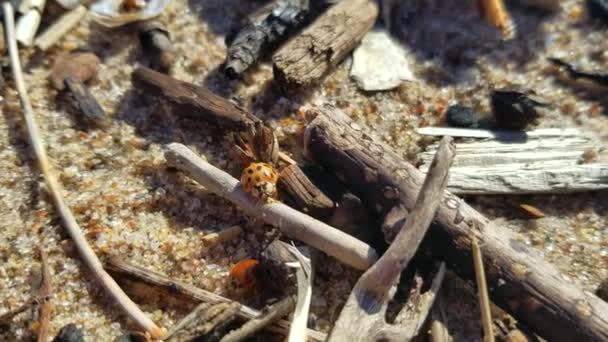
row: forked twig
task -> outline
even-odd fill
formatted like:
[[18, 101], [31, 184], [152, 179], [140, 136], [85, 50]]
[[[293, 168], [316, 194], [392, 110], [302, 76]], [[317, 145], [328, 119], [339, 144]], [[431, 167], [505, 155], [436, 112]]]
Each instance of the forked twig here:
[[128, 316], [136, 322], [154, 338], [161, 338], [163, 331], [141, 311], [121, 289], [115, 281], [105, 272], [101, 263], [87, 242], [80, 228], [62, 195], [62, 189], [53, 172], [41, 139], [38, 126], [35, 120], [33, 110], [27, 92], [22, 71], [15, 38], [13, 8], [10, 2], [4, 1], [3, 6], [5, 32], [12, 70], [23, 111], [30, 142], [39, 163], [40, 170], [44, 178], [59, 214], [81, 257], [97, 279], [125, 312]]

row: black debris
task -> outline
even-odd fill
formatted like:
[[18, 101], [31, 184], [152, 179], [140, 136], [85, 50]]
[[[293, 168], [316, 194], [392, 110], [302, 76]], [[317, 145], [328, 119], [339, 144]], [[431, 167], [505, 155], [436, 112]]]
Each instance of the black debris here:
[[547, 106], [547, 104], [541, 101], [535, 96], [531, 92], [508, 89], [501, 89], [499, 90], [494, 90], [491, 95], [491, 103], [493, 114], [499, 128], [520, 130], [535, 122], [540, 116], [537, 107], [542, 106]]
[[449, 126], [458, 127], [478, 127], [480, 118], [480, 115], [471, 108], [459, 105], [452, 105], [447, 109], [446, 114], [446, 121]]
[[83, 337], [82, 333], [75, 324], [71, 323], [66, 325], [59, 331], [58, 335], [54, 338], [53, 342], [83, 342], [85, 341]]

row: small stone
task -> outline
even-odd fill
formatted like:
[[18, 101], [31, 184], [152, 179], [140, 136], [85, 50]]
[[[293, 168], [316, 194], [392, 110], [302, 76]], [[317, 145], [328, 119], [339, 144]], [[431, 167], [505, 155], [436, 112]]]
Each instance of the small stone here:
[[604, 23], [608, 24], [608, 0], [587, 0], [587, 6], [589, 14], [592, 18], [599, 19], [603, 21]]
[[58, 56], [52, 68], [50, 79], [51, 85], [58, 90], [63, 90], [65, 87], [64, 80], [70, 76], [72, 76], [84, 83], [96, 75], [98, 71], [100, 62], [99, 58], [94, 54], [90, 52], [76, 52]]
[[501, 89], [499, 90], [494, 90], [491, 95], [491, 104], [494, 116], [500, 128], [520, 130], [535, 122], [540, 116], [536, 108], [539, 106], [546, 106], [546, 104], [537, 100], [534, 96], [526, 92], [509, 89]]
[[383, 30], [368, 32], [362, 40], [361, 45], [357, 47], [353, 54], [353, 64], [349, 75], [356, 81], [358, 87], [366, 91], [377, 91], [388, 90], [397, 87], [404, 81], [411, 81], [415, 78], [409, 68], [409, 64], [406, 58], [406, 51], [390, 37], [389, 33]]
[[71, 323], [66, 325], [60, 330], [58, 334], [52, 342], [84, 342], [84, 339], [82, 333], [75, 324]]
[[608, 302], [608, 279], [603, 280], [598, 287], [595, 292], [598, 297], [607, 302]]
[[452, 105], [447, 109], [446, 114], [446, 118], [448, 126], [459, 127], [477, 127], [479, 123], [480, 115], [471, 108], [459, 105]]

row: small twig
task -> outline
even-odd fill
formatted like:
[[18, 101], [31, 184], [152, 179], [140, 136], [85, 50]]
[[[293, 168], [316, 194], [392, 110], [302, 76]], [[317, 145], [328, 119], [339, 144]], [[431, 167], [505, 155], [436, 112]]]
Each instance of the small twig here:
[[[448, 172], [454, 158], [454, 145], [451, 137], [444, 137], [441, 142], [425, 180], [419, 192], [413, 208], [399, 232], [387, 250], [377, 262], [361, 276], [350, 295], [330, 335], [330, 341], [346, 340], [355, 341], [375, 340], [378, 336], [385, 336], [388, 330], [395, 334], [394, 329], [387, 329], [384, 315], [389, 299], [389, 289], [394, 286], [400, 275], [416, 252], [440, 204], [443, 193], [447, 184]], [[400, 330], [397, 335], [404, 339], [415, 336], [417, 331]], [[378, 313], [370, 316], [369, 312]]]
[[286, 297], [280, 301], [266, 308], [259, 317], [250, 320], [243, 325], [238, 329], [232, 331], [223, 337], [219, 342], [240, 342], [251, 336], [268, 325], [278, 320], [292, 311], [295, 305], [295, 300], [291, 297]]
[[167, 333], [163, 336], [163, 340], [170, 341], [180, 330], [189, 325], [203, 315], [205, 311], [209, 310], [210, 304], [205, 302], [202, 302], [193, 310], [186, 316], [184, 317], [169, 329]]
[[482, 256], [480, 248], [477, 239], [474, 234], [471, 234], [471, 245], [474, 263], [475, 272], [477, 283], [481, 314], [482, 323], [485, 337], [484, 336], [484, 341], [489, 342], [494, 342], [494, 337], [492, 319], [489, 299]]
[[77, 25], [88, 12], [85, 6], [79, 4], [79, 6], [62, 15], [45, 31], [35, 39], [34, 44], [37, 48], [43, 51], [47, 50], [60, 40], [60, 39]]
[[23, 110], [24, 117], [29, 135], [29, 139], [35, 154], [39, 162], [39, 167], [66, 229], [74, 242], [77, 249], [84, 262], [103, 286], [129, 317], [136, 322], [154, 338], [161, 338], [163, 331], [141, 311], [120, 288], [112, 278], [105, 272], [101, 263], [87, 242], [80, 228], [62, 195], [63, 190], [57, 180], [53, 172], [41, 139], [38, 126], [34, 118], [33, 110], [26, 89], [14, 34], [14, 25], [13, 8], [10, 2], [4, 1], [3, 7], [5, 31], [13, 75]]
[[203, 236], [202, 241], [205, 246], [210, 247], [217, 245], [217, 244], [232, 240], [236, 238], [243, 233], [243, 231], [240, 225], [236, 225], [231, 227], [224, 229], [218, 232], [211, 233]]
[[39, 296], [44, 299], [39, 308], [39, 316], [38, 320], [39, 324], [37, 341], [41, 342], [47, 342], [49, 333], [49, 327], [52, 309], [52, 305], [50, 296], [52, 290], [51, 277], [47, 255], [42, 246], [39, 246], [41, 269], [41, 284], [39, 292]]
[[320, 250], [357, 269], [367, 269], [377, 258], [377, 254], [373, 248], [357, 239], [311, 217], [278, 202], [262, 204], [242, 189], [239, 182], [227, 173], [213, 166], [199, 157], [186, 146], [176, 143], [172, 143], [167, 146], [165, 157], [169, 164], [186, 173], [190, 177], [212, 192], [231, 201], [247, 214], [257, 217], [278, 228], [292, 238], [306, 243]]
[[479, 3], [482, 14], [488, 22], [492, 26], [499, 30], [504, 40], [508, 40], [514, 38], [515, 34], [515, 27], [508, 13], [502, 0], [481, 0]]
[[[129, 278], [141, 281], [147, 284], [164, 288], [168, 293], [178, 293], [190, 299], [206, 302], [211, 304], [222, 303], [233, 303], [234, 301], [216, 294], [183, 282], [168, 277], [164, 275], [124, 261], [117, 258], [110, 258], [107, 262], [107, 267], [111, 272], [129, 277]], [[260, 311], [241, 304], [237, 316], [243, 319], [250, 319], [260, 316]], [[272, 325], [268, 329], [287, 335], [289, 329], [289, 321], [281, 320]], [[314, 330], [308, 329], [309, 341], [325, 341], [326, 337], [325, 334]]]
[[10, 325], [10, 321], [19, 314], [24, 312], [30, 308], [41, 303], [45, 298], [33, 297], [35, 298], [31, 298], [19, 307], [15, 309], [9, 311], [1, 315], [0, 316], [0, 327], [6, 326]]
[[191, 327], [184, 331], [179, 333], [180, 339], [178, 340], [187, 340], [185, 341], [197, 340], [200, 336], [202, 341], [206, 339], [202, 336], [205, 336], [211, 332], [218, 326], [227, 321], [231, 321], [238, 312], [239, 310], [240, 304], [236, 302], [232, 302], [230, 303], [217, 303], [212, 305], [207, 308], [203, 308], [195, 313], [189, 320], [185, 325]]

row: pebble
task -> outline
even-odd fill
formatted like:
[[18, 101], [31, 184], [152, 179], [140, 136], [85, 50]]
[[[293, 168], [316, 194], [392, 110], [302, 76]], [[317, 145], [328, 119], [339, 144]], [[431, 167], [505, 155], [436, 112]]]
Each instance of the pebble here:
[[68, 76], [73, 76], [84, 83], [96, 75], [99, 69], [100, 60], [96, 55], [90, 52], [75, 52], [61, 55], [57, 58], [52, 68], [50, 79], [51, 85], [58, 90], [63, 90], [65, 87], [64, 81]]
[[410, 81], [414, 80], [414, 76], [410, 70], [405, 49], [392, 39], [389, 33], [384, 30], [376, 30], [368, 33], [364, 36], [360, 45], [355, 50], [353, 54], [353, 62], [350, 75], [355, 81], [360, 89], [367, 91], [379, 91], [392, 89], [398, 86], [404, 81]]
[[604, 23], [608, 24], [608, 0], [587, 0], [587, 6], [589, 14], [592, 18], [601, 19]]
[[540, 117], [539, 113], [535, 107], [547, 105], [535, 99], [528, 92], [509, 89], [500, 89], [492, 91], [491, 98], [491, 103], [493, 114], [500, 128], [520, 130], [535, 122]]
[[52, 342], [84, 342], [84, 339], [82, 333], [75, 324], [71, 323], [66, 325], [60, 330], [58, 334]]
[[447, 109], [446, 114], [446, 118], [448, 126], [459, 127], [477, 127], [479, 123], [480, 115], [471, 108], [459, 105], [452, 105]]

